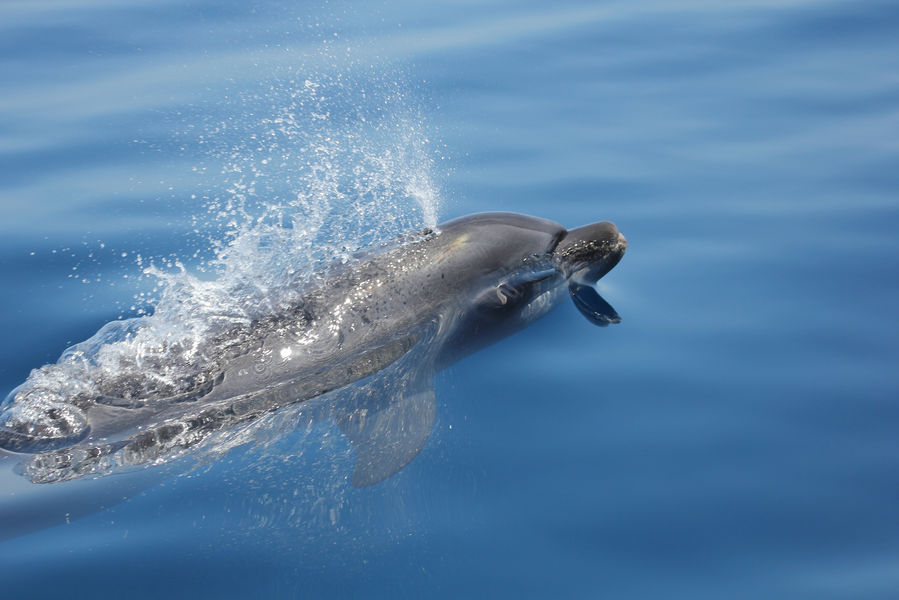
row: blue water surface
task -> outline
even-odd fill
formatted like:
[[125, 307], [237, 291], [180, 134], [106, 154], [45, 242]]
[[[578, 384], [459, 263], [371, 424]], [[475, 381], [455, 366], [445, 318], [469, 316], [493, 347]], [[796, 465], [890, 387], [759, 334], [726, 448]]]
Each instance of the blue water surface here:
[[[899, 597], [899, 277], [899, 6], [889, 1], [586, 2], [312, 2], [9, 0], [0, 5], [0, 296], [0, 391], [3, 395], [108, 321], [136, 314], [153, 294], [135, 255], [202, 265], [228, 225], [205, 214], [211, 197], [229, 198], [233, 163], [262, 161], [255, 116], [287, 105], [292, 91], [321, 80], [348, 92], [326, 101], [330, 123], [403, 113], [424, 150], [441, 220], [477, 211], [502, 210], [538, 215], [572, 227], [599, 220], [613, 220], [629, 240], [628, 254], [599, 286], [624, 322], [603, 330], [592, 326], [568, 303], [525, 331], [464, 360], [438, 376], [436, 428], [422, 453], [397, 475], [369, 489], [350, 488], [350, 446], [326, 427], [289, 434], [265, 454], [241, 447], [197, 469], [161, 477], [107, 510], [0, 542], [0, 597], [11, 598], [717, 598], [886, 599]], [[257, 195], [302, 193], [300, 184], [271, 170]], [[278, 146], [303, 152], [303, 123]]]

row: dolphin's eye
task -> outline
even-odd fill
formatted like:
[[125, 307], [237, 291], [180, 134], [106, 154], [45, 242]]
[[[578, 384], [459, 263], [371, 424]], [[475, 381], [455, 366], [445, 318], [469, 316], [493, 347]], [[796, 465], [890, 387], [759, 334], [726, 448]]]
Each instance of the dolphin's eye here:
[[518, 306], [525, 297], [524, 289], [506, 282], [501, 282], [495, 286], [486, 289], [476, 298], [475, 303], [481, 309], [492, 313], [496, 311], [506, 311], [511, 310]]
[[513, 303], [521, 298], [521, 290], [517, 289], [506, 282], [503, 282], [497, 286], [496, 291], [497, 296], [501, 304], [505, 305], [511, 302]]

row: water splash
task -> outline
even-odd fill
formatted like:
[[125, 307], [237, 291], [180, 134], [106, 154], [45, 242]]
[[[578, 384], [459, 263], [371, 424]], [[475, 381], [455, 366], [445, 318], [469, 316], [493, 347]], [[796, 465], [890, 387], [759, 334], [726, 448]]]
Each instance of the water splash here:
[[203, 312], [211, 299], [217, 307], [210, 311], [252, 318], [275, 311], [296, 300], [297, 289], [310, 274], [331, 263], [348, 261], [361, 248], [382, 243], [403, 232], [436, 225], [437, 193], [432, 176], [432, 155], [421, 119], [413, 113], [396, 83], [351, 82], [346, 76], [324, 76], [316, 80], [289, 79], [285, 84], [269, 83], [263, 93], [243, 94], [237, 102], [236, 116], [220, 122], [197, 139], [209, 152], [207, 172], [217, 169], [227, 184], [224, 192], [207, 195], [203, 212], [195, 216], [199, 226], [215, 231], [210, 241], [216, 256], [199, 268], [216, 274], [214, 285], [189, 276], [184, 268], [173, 274], [152, 267], [149, 272], [160, 279], [169, 291], [158, 303], [157, 312], [186, 305]]
[[4, 401], [6, 420], [33, 419], [45, 409], [65, 402], [85, 407], [96, 397], [114, 392], [125, 399], [169, 396], [203, 385], [216, 357], [207, 346], [232, 344], [252, 322], [286, 311], [299, 300], [303, 286], [326, 265], [350, 262], [360, 249], [384, 243], [403, 232], [436, 225], [438, 191], [432, 176], [434, 153], [423, 122], [395, 81], [319, 73], [315, 76], [292, 76], [260, 83], [258, 90], [223, 100], [229, 116], [221, 119], [206, 118], [188, 125], [180, 135], [192, 139], [201, 157], [195, 169], [207, 180], [207, 189], [198, 191], [199, 207], [192, 219], [195, 232], [208, 232], [209, 258], [191, 263], [188, 257], [162, 260], [136, 259], [145, 277], [153, 281], [152, 289], [135, 298], [146, 306], [146, 316], [109, 323], [90, 339], [66, 350], [57, 363], [39, 368]]

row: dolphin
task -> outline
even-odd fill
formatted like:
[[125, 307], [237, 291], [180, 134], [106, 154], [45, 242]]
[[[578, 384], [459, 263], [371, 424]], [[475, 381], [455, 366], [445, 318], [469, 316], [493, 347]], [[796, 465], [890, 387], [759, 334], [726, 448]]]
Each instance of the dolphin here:
[[[569, 230], [552, 221], [514, 213], [482, 213], [462, 217], [402, 238], [320, 273], [307, 283], [290, 309], [205, 340], [204, 362], [174, 383], [159, 384], [150, 367], [126, 369], [112, 377], [96, 375], [92, 385], [47, 387], [26, 382], [12, 391], [0, 407], [0, 454], [24, 456], [16, 471], [35, 483], [50, 483], [109, 474], [127, 467], [162, 463], [213, 436], [282, 408], [345, 389], [357, 382], [363, 392], [336, 394], [325, 415], [334, 420], [355, 449], [355, 466], [351, 481], [356, 488], [376, 484], [397, 472], [417, 455], [428, 438], [436, 415], [432, 375], [466, 356], [527, 326], [559, 304], [567, 291], [579, 311], [594, 325], [603, 326], [621, 321], [617, 313], [597, 292], [594, 284], [620, 261], [628, 244], [613, 223], [599, 222]], [[95, 359], [86, 348], [131, 335], [143, 326], [142, 318], [110, 323], [87, 342], [68, 349], [60, 360], [79, 361], [90, 379]]]

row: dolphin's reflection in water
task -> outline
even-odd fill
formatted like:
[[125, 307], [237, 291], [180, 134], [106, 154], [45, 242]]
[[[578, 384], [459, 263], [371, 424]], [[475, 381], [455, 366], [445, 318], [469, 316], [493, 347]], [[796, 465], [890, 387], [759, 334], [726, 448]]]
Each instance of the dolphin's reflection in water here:
[[[297, 413], [300, 418], [333, 419], [355, 448], [354, 486], [369, 486], [391, 476], [414, 458], [426, 442], [436, 416], [432, 376], [445, 366], [528, 325], [557, 305], [567, 290], [581, 314], [601, 327], [621, 320], [611, 306], [600, 297], [593, 285], [621, 259], [627, 243], [614, 225], [605, 221], [570, 230], [550, 221], [511, 213], [483, 213], [460, 218], [365, 255], [349, 265], [328, 271], [302, 291], [302, 300], [286, 312], [205, 341], [203, 368], [183, 371], [177, 380], [159, 378], [151, 360], [111, 376], [95, 376], [91, 385], [50, 388], [27, 381], [6, 398], [0, 418], [0, 449], [27, 455], [16, 469], [34, 483], [49, 483], [107, 474], [139, 466], [167, 462], [192, 448], [222, 442], [222, 436], [281, 408], [326, 396]], [[90, 378], [98, 340], [70, 348], [62, 358], [84, 362], [83, 372]], [[102, 341], [126, 338], [141, 328], [141, 319], [111, 324], [94, 337]], [[178, 360], [177, 347], [157, 361]], [[235, 434], [225, 447], [235, 446], [244, 439]]]

